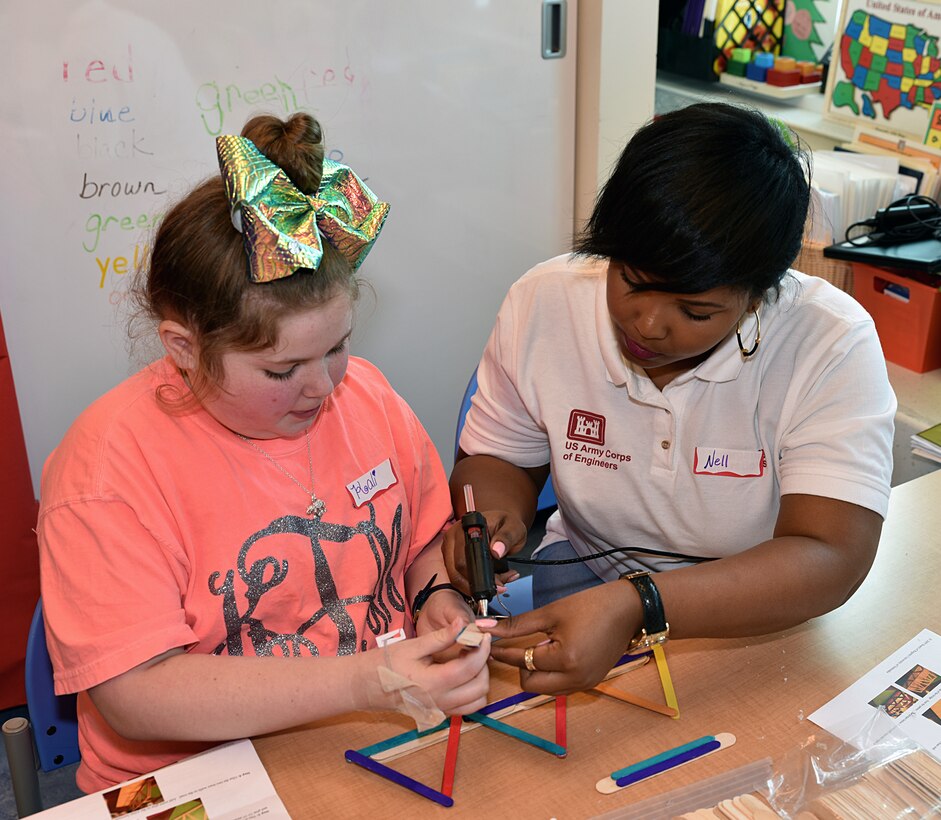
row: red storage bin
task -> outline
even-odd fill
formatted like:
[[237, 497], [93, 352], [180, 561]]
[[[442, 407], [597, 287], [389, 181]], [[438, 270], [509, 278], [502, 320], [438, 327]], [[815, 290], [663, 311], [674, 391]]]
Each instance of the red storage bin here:
[[0, 710], [26, 704], [24, 663], [26, 642], [32, 614], [40, 594], [39, 581], [38, 548], [34, 530], [37, 518], [37, 504], [34, 494], [13, 380], [12, 370], [0, 320], [0, 524], [0, 564], [3, 568], [3, 591], [0, 595], [0, 622], [3, 628], [3, 643], [0, 652]]
[[854, 277], [854, 296], [873, 318], [885, 357], [889, 361], [919, 373], [941, 368], [941, 290], [936, 286], [926, 284], [888, 270], [854, 262], [852, 266]]

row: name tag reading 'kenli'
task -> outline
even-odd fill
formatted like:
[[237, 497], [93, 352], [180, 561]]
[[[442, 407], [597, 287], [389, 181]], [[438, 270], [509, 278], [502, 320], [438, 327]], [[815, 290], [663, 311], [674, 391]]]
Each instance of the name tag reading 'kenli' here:
[[693, 470], [694, 474], [739, 477], [762, 477], [766, 464], [764, 450], [753, 451], [749, 450], [733, 450], [711, 447], [696, 447], [694, 457]]

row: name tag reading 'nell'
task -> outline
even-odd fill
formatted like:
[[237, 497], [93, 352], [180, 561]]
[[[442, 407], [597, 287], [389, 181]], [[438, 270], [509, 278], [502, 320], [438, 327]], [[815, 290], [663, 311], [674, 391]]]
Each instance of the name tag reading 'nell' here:
[[397, 480], [389, 459], [387, 459], [346, 486], [352, 497], [355, 507], [359, 507], [370, 500], [382, 491], [394, 485]]
[[693, 472], [697, 474], [738, 477], [759, 477], [763, 475], [766, 463], [764, 451], [738, 450], [733, 450], [711, 447], [696, 447], [694, 457]]

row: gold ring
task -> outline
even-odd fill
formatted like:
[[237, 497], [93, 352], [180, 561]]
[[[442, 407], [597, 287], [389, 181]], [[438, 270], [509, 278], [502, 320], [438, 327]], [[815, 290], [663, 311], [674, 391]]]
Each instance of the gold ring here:
[[531, 646], [525, 649], [523, 657], [525, 666], [528, 671], [533, 672], [538, 671], [534, 661], [535, 646]]

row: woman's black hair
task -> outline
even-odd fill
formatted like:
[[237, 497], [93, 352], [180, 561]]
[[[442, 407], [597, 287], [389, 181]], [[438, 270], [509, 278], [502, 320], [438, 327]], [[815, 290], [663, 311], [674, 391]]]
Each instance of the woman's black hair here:
[[777, 287], [800, 250], [810, 197], [808, 156], [798, 147], [797, 136], [756, 110], [722, 103], [700, 103], [659, 116], [636, 132], [624, 150], [613, 173], [602, 190], [583, 232], [576, 238], [575, 253], [617, 260], [655, 279], [637, 288], [695, 294], [726, 285], [756, 298]]

